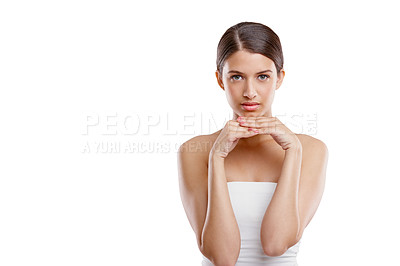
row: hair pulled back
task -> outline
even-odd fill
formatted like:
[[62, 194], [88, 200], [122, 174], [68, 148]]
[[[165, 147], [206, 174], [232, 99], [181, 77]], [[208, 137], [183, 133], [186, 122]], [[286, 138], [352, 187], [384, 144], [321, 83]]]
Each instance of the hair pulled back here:
[[218, 43], [216, 64], [218, 72], [222, 75], [223, 68], [226, 60], [234, 53], [241, 50], [264, 55], [273, 61], [275, 65], [277, 73], [278, 75], [283, 66], [284, 60], [280, 40], [277, 34], [269, 27], [260, 23], [252, 22], [241, 22], [229, 28], [223, 35]]

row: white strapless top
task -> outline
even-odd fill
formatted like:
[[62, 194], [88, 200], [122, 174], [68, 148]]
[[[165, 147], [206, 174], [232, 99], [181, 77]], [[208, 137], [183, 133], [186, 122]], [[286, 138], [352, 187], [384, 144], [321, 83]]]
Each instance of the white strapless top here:
[[[257, 182], [233, 181], [227, 183], [231, 202], [236, 219], [239, 227], [241, 239], [241, 247], [236, 266], [250, 266], [257, 265], [280, 266], [298, 266], [296, 258], [301, 240], [291, 247], [283, 255], [271, 257], [264, 254], [261, 244], [260, 235], [261, 223], [265, 213], [274, 193], [277, 183], [271, 182]], [[202, 255], [202, 266], [214, 266], [209, 259]]]

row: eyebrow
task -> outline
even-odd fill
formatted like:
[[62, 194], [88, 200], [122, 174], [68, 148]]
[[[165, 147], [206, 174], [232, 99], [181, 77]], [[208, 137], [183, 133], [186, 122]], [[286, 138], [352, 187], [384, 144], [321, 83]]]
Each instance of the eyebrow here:
[[[230, 73], [235, 73], [244, 74], [242, 72], [235, 70], [231, 70], [227, 73], [229, 74]], [[269, 70], [264, 70], [257, 73], [255, 74], [259, 74], [267, 72], [272, 72], [274, 71], [267, 69]]]

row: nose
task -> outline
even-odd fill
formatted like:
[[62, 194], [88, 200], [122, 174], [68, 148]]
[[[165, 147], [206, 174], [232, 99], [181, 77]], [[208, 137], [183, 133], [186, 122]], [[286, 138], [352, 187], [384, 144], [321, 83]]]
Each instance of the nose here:
[[244, 95], [242, 96], [248, 97], [246, 98], [252, 99], [257, 96], [256, 88], [255, 87], [252, 83], [253, 82], [249, 81], [246, 84], [245, 90], [244, 91]]

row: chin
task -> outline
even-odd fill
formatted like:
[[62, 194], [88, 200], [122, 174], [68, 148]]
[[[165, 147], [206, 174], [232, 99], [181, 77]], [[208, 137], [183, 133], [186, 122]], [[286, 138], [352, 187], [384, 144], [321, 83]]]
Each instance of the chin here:
[[262, 116], [262, 113], [264, 113], [260, 110], [250, 111], [246, 111], [240, 110], [238, 113], [239, 116], [250, 117], [255, 117]]

